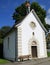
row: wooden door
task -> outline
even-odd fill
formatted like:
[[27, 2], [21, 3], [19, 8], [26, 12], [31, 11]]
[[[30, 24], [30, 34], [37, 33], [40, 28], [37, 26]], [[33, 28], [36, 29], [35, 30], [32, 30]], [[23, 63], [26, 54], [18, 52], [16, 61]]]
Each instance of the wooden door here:
[[31, 47], [32, 51], [32, 55], [33, 59], [35, 57], [37, 57], [37, 46], [33, 46]]

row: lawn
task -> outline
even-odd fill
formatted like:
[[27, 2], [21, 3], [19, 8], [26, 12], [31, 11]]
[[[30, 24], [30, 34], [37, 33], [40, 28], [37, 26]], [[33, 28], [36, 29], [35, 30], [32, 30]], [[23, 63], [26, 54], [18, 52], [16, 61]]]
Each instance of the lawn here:
[[3, 64], [11, 62], [9, 61], [4, 59], [0, 59], [0, 64]]
[[48, 57], [50, 57], [50, 52], [47, 52]]

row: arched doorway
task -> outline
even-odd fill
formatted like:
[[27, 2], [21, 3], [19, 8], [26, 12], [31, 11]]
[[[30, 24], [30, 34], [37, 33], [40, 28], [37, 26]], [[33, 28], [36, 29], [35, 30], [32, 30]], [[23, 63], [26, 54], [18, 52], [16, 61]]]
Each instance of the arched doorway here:
[[29, 53], [31, 56], [31, 58], [38, 58], [38, 40], [34, 37], [33, 37], [29, 40], [28, 47]]

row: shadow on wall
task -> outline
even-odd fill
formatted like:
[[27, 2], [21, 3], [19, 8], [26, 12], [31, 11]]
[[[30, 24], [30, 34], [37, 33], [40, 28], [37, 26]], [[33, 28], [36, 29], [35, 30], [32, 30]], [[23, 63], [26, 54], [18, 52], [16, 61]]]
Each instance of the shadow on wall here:
[[3, 58], [3, 44], [0, 44], [0, 58]]

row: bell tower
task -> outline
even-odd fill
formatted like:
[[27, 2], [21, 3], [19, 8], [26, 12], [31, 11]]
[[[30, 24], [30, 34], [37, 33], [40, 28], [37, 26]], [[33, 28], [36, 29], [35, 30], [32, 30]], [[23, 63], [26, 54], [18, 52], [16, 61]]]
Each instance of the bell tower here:
[[28, 1], [26, 1], [26, 6], [25, 4], [26, 7], [26, 9], [27, 15], [30, 11], [30, 2]]

